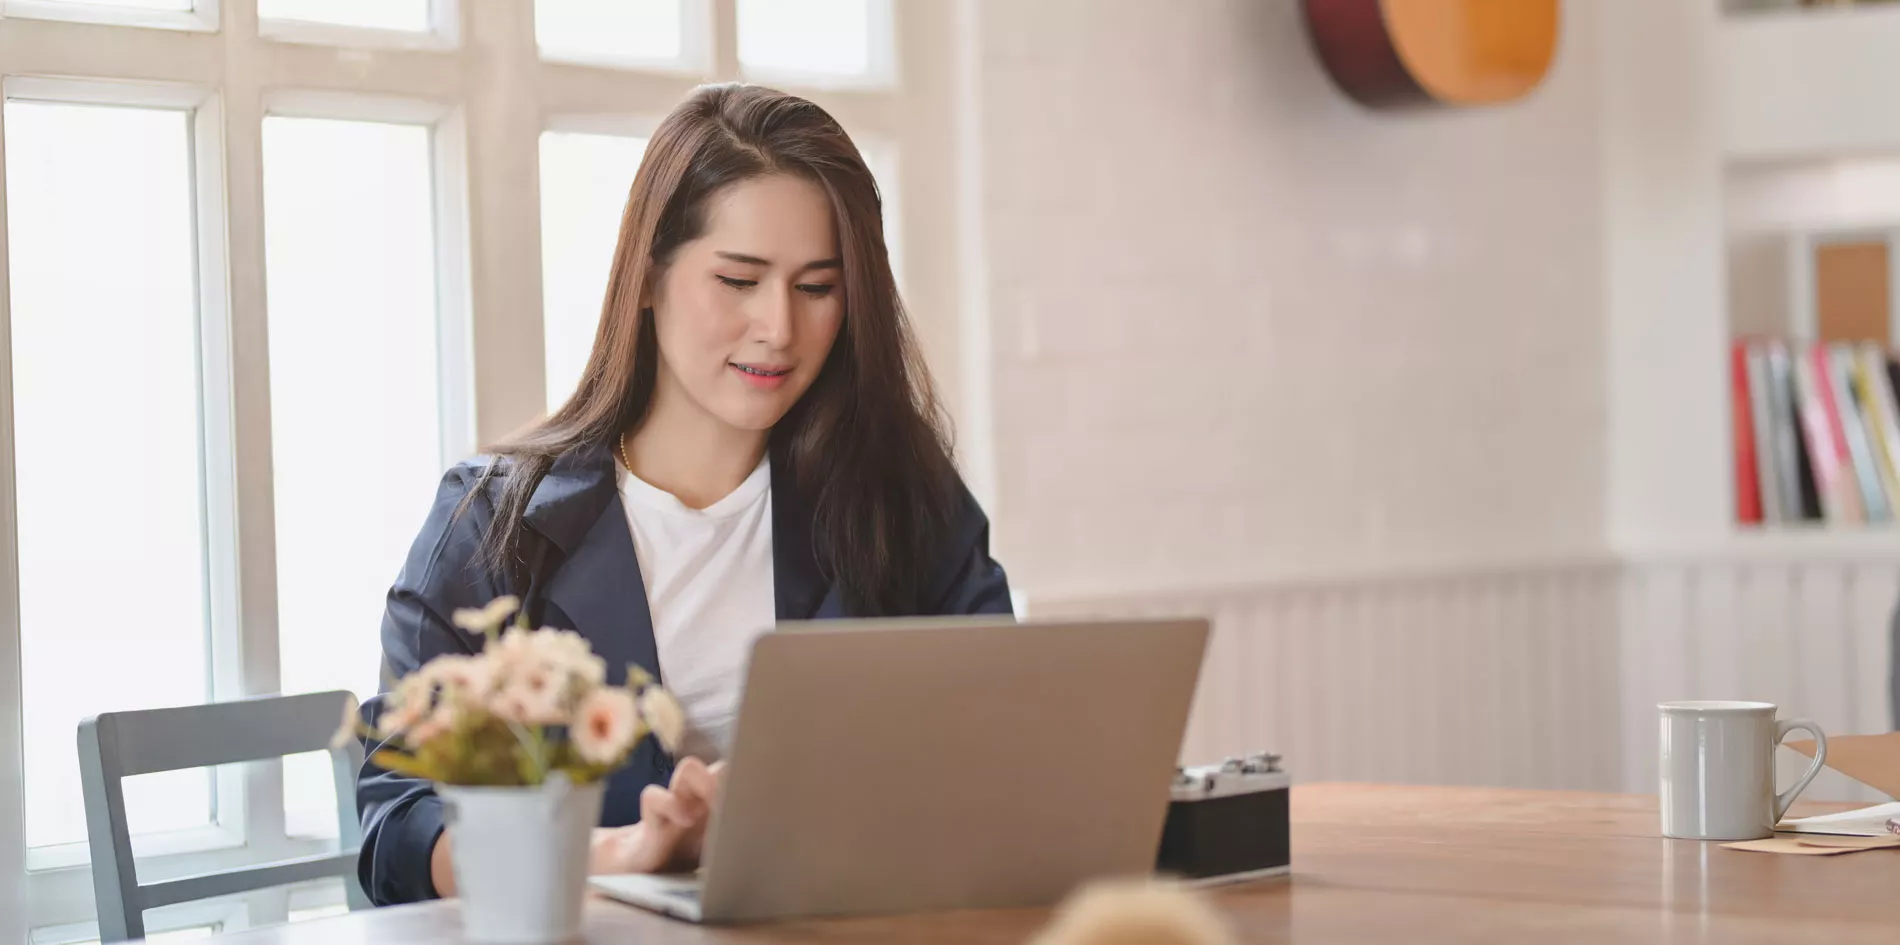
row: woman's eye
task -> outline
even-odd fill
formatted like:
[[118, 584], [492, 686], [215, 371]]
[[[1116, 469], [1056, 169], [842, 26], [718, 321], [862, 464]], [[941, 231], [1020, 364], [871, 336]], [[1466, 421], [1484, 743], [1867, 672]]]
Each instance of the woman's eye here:
[[823, 298], [828, 296], [834, 289], [836, 285], [828, 284], [802, 284], [795, 287], [800, 291], [814, 298]]
[[756, 280], [749, 280], [732, 278], [721, 275], [716, 275], [717, 279], [726, 286], [735, 289], [743, 289], [753, 287], [757, 285]]

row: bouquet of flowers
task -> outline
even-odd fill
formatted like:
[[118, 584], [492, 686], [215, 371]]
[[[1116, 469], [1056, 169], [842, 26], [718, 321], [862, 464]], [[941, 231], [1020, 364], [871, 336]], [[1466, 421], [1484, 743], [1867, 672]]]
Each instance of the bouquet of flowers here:
[[362, 722], [357, 706], [348, 706], [334, 744], [370, 736], [386, 742], [370, 759], [385, 769], [450, 785], [536, 786], [558, 771], [574, 784], [591, 783], [622, 766], [635, 746], [651, 731], [668, 751], [676, 750], [684, 727], [684, 715], [677, 701], [640, 668], [630, 666], [626, 686], [605, 685], [606, 665], [576, 631], [527, 628], [525, 614], [516, 626], [502, 629], [520, 605], [515, 597], [500, 597], [483, 608], [456, 610], [452, 621], [462, 629], [485, 635], [485, 649], [477, 655], [448, 654], [436, 657], [394, 685], [373, 728]]

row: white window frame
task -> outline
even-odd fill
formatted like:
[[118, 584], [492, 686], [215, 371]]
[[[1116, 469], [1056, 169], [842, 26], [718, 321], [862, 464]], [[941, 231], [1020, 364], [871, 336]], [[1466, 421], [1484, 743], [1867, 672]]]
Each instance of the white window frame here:
[[[9, 96], [190, 109], [198, 274], [212, 698], [223, 699], [276, 692], [279, 684], [269, 361], [263, 237], [262, 120], [268, 114], [397, 121], [431, 126], [435, 174], [438, 307], [445, 464], [523, 425], [545, 410], [538, 168], [540, 134], [548, 130], [643, 135], [698, 82], [743, 79], [736, 58], [735, 0], [683, 0], [681, 63], [579, 62], [540, 57], [534, 38], [532, 0], [433, 0], [434, 33], [425, 36], [294, 22], [259, 23], [256, 0], [200, 0], [189, 14], [31, 0], [0, 0], [0, 78]], [[909, 307], [947, 403], [958, 404], [960, 306], [971, 290], [957, 279], [958, 228], [972, 217], [954, 198], [952, 100], [970, 94], [968, 74], [952, 75], [953, 5], [947, 0], [873, 0], [873, 72], [864, 77], [756, 77], [822, 104], [853, 133], [892, 147], [899, 168]], [[95, 916], [84, 845], [24, 850], [20, 638], [8, 297], [0, 290], [0, 941], [70, 938]], [[286, 835], [280, 767], [261, 763], [217, 774], [215, 826], [140, 839], [142, 877], [147, 881], [321, 849], [326, 843]], [[252, 922], [279, 920], [309, 892], [279, 890], [246, 896], [242, 916]], [[186, 926], [233, 917], [229, 906], [215, 904], [177, 917]], [[5, 192], [0, 184], [0, 287], [7, 276]], [[5, 127], [0, 119], [0, 169], [4, 169]]]

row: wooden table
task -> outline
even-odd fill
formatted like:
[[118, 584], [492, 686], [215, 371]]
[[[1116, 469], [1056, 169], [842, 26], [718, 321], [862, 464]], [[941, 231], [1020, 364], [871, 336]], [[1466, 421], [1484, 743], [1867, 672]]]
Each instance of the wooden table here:
[[[1501, 790], [1314, 785], [1293, 792], [1294, 877], [1221, 890], [1213, 896], [1244, 943], [1540, 942], [1900, 943], [1900, 850], [1879, 850], [1832, 857], [1803, 857], [1743, 852], [1659, 837], [1655, 798]], [[588, 906], [588, 942], [622, 945], [686, 945], [690, 943], [893, 943], [977, 945], [1025, 942], [1047, 919], [1039, 909], [799, 922], [722, 930], [676, 923], [606, 901]], [[366, 912], [216, 938], [223, 945], [379, 945], [460, 943], [459, 914], [452, 904], [434, 903]]]

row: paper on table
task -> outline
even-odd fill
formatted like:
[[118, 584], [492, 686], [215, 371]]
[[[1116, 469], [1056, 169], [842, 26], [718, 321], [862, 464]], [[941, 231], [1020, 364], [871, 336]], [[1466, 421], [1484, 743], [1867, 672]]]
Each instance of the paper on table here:
[[1895, 837], [1894, 833], [1886, 828], [1887, 819], [1900, 817], [1900, 803], [1888, 803], [1839, 813], [1783, 821], [1775, 828], [1782, 832], [1861, 837]]
[[[1829, 737], [1826, 765], [1891, 797], [1900, 798], [1900, 732], [1875, 735], [1835, 736]], [[1813, 758], [1814, 742], [1804, 741], [1786, 743], [1787, 747]]]
[[1759, 840], [1722, 844], [1724, 848], [1746, 851], [1818, 856], [1828, 856], [1867, 850], [1900, 847], [1900, 836], [1879, 837], [1779, 837]]

